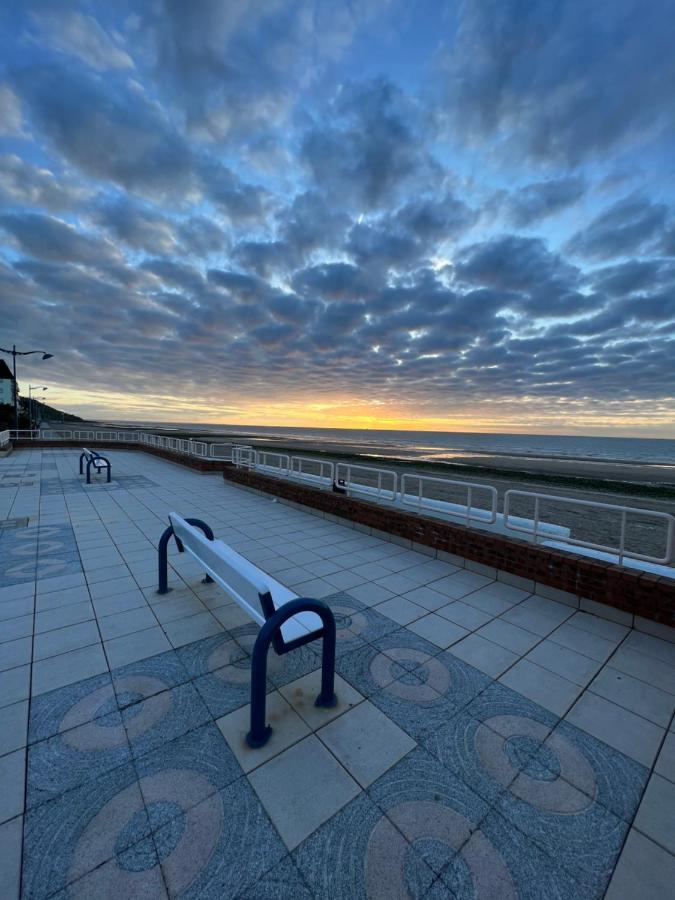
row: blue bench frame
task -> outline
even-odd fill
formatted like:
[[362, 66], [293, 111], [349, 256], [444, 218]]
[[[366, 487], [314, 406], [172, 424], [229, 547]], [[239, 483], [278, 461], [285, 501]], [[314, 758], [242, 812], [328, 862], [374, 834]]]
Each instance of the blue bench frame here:
[[[91, 484], [90, 474], [91, 466], [95, 465], [98, 470], [105, 468], [107, 472], [107, 479], [106, 483], [110, 483], [111, 479], [111, 465], [108, 459], [93, 451], [86, 452], [84, 449], [80, 456], [79, 463], [79, 474], [83, 475], [83, 460], [87, 459], [86, 474], [86, 483]], [[99, 461], [106, 465], [98, 465]]]
[[[334, 676], [336, 649], [336, 625], [333, 613], [324, 601], [308, 598], [297, 598], [287, 602], [277, 609], [269, 591], [259, 595], [262, 610], [266, 621], [261, 627], [253, 647], [251, 665], [251, 698], [250, 729], [246, 737], [247, 744], [254, 749], [264, 746], [272, 733], [272, 727], [266, 724], [267, 655], [271, 644], [277, 655], [283, 655], [322, 637], [322, 659], [321, 690], [315, 701], [317, 707], [333, 707], [338, 703], [334, 688]], [[281, 626], [296, 614], [304, 611], [316, 613], [322, 621], [322, 629], [287, 642], [282, 637]], [[171, 590], [168, 586], [168, 543], [173, 536], [180, 553], [184, 552], [184, 547], [171, 525], [163, 532], [158, 546], [159, 594], [166, 594]], [[186, 522], [202, 531], [208, 540], [214, 540], [213, 531], [204, 521], [194, 518], [186, 518]], [[213, 582], [212, 578], [206, 573], [203, 583]]]

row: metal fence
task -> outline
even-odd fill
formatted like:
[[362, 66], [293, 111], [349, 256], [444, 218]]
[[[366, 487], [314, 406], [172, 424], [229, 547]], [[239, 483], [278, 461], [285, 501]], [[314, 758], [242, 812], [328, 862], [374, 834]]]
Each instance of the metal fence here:
[[[519, 490], [505, 491], [503, 514], [497, 511], [497, 489], [490, 485], [404, 473], [399, 475], [393, 470], [343, 463], [336, 464], [324, 459], [262, 451], [234, 442], [209, 442], [136, 431], [60, 429], [0, 431], [0, 448], [13, 439], [71, 440], [89, 444], [102, 443], [136, 443], [168, 450], [181, 455], [232, 462], [237, 466], [303, 482], [321, 488], [336, 488], [380, 502], [393, 503], [403, 507], [463, 521], [467, 527], [496, 527], [502, 533], [526, 537], [534, 543], [551, 541], [588, 551], [609, 554], [619, 561], [636, 560], [659, 566], [672, 566], [675, 561], [675, 517], [669, 513]], [[571, 535], [570, 528], [553, 524], [550, 520], [566, 511], [575, 511], [583, 520], [592, 517], [594, 511], [601, 511], [605, 517], [616, 516], [615, 529], [609, 529], [608, 540], [604, 542]], [[662, 553], [645, 553], [631, 546], [632, 539], [646, 526], [658, 532]], [[531, 518], [522, 515], [528, 504], [531, 508]], [[513, 511], [514, 504], [520, 508], [516, 516]]]

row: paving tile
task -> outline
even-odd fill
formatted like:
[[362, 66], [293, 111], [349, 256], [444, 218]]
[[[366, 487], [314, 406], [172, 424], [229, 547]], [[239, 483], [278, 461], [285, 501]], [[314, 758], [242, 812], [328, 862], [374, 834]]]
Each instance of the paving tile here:
[[172, 645], [178, 647], [215, 634], [222, 630], [222, 625], [209, 612], [205, 611], [196, 615], [163, 624], [163, 628]]
[[650, 779], [633, 824], [634, 828], [670, 852], [675, 855], [675, 819], [672, 814], [675, 807], [675, 784], [654, 773]]
[[27, 742], [28, 712], [28, 701], [24, 700], [4, 707], [1, 714], [2, 720], [2, 729], [0, 729], [0, 756], [15, 750], [25, 747]]
[[527, 659], [521, 659], [500, 677], [500, 681], [530, 699], [560, 716], [565, 714], [581, 691], [581, 686], [566, 679], [533, 663]]
[[[5, 620], [0, 619], [2, 623], [0, 627], [0, 642], [12, 641], [19, 638], [32, 636], [33, 630], [33, 615], [24, 615], [16, 618]], [[0, 603], [0, 610], [3, 608]]]
[[164, 632], [160, 627], [156, 626], [142, 631], [105, 641], [105, 651], [111, 666], [116, 667], [121, 666], [162, 653], [172, 648]]
[[0, 671], [11, 669], [20, 666], [30, 664], [32, 651], [32, 639], [28, 636], [11, 641], [0, 643]]
[[525, 659], [542, 667], [582, 687], [586, 687], [601, 667], [601, 663], [554, 642], [544, 639], [526, 655]]
[[[292, 857], [312, 892], [312, 896], [321, 900], [374, 897], [390, 898], [417, 897], [427, 896], [427, 892], [435, 879], [435, 874], [375, 803], [362, 793], [354, 799], [310, 836], [292, 853]], [[335, 860], [340, 860], [340, 865], [335, 865]]]
[[217, 720], [216, 723], [242, 768], [247, 774], [307, 736], [310, 732], [310, 728], [279, 692], [275, 691], [267, 695], [266, 710], [266, 722], [272, 729], [272, 733], [267, 743], [259, 748], [251, 748], [246, 742], [246, 736], [250, 729], [250, 705], [241, 706], [232, 712]]
[[420, 636], [444, 649], [459, 641], [469, 633], [466, 629], [434, 613], [431, 613], [409, 624], [409, 629]]
[[621, 646], [612, 657], [611, 664], [613, 668], [675, 695], [675, 667], [658, 659]]
[[62, 730], [69, 730], [104, 715], [116, 711], [117, 706], [110, 676], [107, 672], [36, 696], [31, 699], [29, 730], [28, 740], [30, 744], [50, 738]]
[[564, 646], [604, 663], [616, 648], [616, 642], [572, 626], [566, 622], [550, 633], [549, 639]]
[[365, 583], [351, 588], [349, 592], [351, 596], [366, 606], [374, 606], [394, 596], [393, 592], [374, 583]]
[[606, 900], [633, 900], [638, 897], [665, 898], [671, 895], [675, 876], [675, 857], [634, 829], [631, 829], [605, 896]]
[[68, 626], [55, 630], [36, 635], [34, 641], [34, 660], [41, 660], [67, 653], [70, 651], [100, 643], [100, 636], [96, 621], [86, 621], [77, 624]]
[[37, 661], [33, 664], [32, 683], [32, 689], [33, 695], [43, 693], [93, 676], [108, 671], [108, 666], [102, 646], [98, 643], [88, 646], [79, 648], [60, 655]]
[[7, 621], [15, 618], [24, 617], [28, 615], [32, 615], [34, 607], [34, 601], [32, 595], [29, 597], [24, 597], [3, 601], [0, 605], [0, 621]]
[[427, 610], [399, 596], [385, 601], [379, 604], [375, 607], [376, 611], [392, 619], [400, 625], [406, 625], [422, 617], [427, 615]]
[[657, 637], [632, 630], [622, 645], [625, 648], [636, 651], [660, 660], [669, 664], [675, 667], [675, 643], [669, 640], [663, 640]]
[[269, 871], [251, 887], [246, 889], [238, 896], [238, 900], [260, 900], [264, 898], [268, 900], [281, 900], [285, 897], [291, 897], [295, 900], [313, 900], [313, 896], [304, 879], [290, 857], [286, 857]]
[[459, 576], [463, 570], [459, 570], [458, 572], [434, 581], [427, 585], [429, 589], [442, 594], [452, 600], [461, 599], [474, 592], [477, 588], [472, 584], [463, 579], [459, 579]]
[[[179, 825], [173, 819], [154, 832], [153, 839], [156, 846], [163, 852], [162, 873], [171, 896], [212, 898], [239, 897], [247, 896], [247, 889], [255, 898], [265, 896], [252, 888], [287, 855], [284, 847], [247, 780], [241, 778], [232, 784], [187, 810], [182, 816]], [[177, 843], [176, 832], [182, 835]]]
[[24, 807], [25, 751], [20, 749], [0, 757], [0, 823], [6, 822], [23, 813]]
[[484, 612], [460, 601], [452, 601], [452, 602], [436, 610], [436, 614], [470, 631], [480, 628], [491, 620], [491, 616]]
[[406, 599], [425, 609], [430, 612], [432, 612], [448, 604], [448, 599], [447, 595], [427, 587], [418, 587], [402, 595]]
[[94, 608], [89, 600], [85, 600], [54, 609], [38, 612], [35, 617], [35, 633], [38, 634], [95, 619]]
[[140, 590], [135, 590], [123, 594], [97, 599], [92, 602], [97, 616], [102, 617], [126, 611], [135, 608], [147, 606], [147, 601]]
[[541, 637], [536, 634], [502, 619], [498, 618], [493, 620], [480, 629], [478, 634], [519, 655], [525, 654], [541, 641]]
[[419, 586], [415, 581], [407, 578], [404, 573], [393, 573], [377, 580], [373, 583], [391, 592], [396, 595], [402, 595], [408, 593]]
[[[109, 860], [118, 859], [150, 834], [150, 827], [133, 766], [125, 765], [116, 768], [47, 803], [28, 812], [25, 819], [23, 870], [23, 892], [26, 897], [46, 897], [63, 889], [68, 884], [96, 870]], [[117, 862], [116, 867], [117, 891], [133, 892], [132, 886], [148, 887], [141, 875], [138, 880]], [[97, 883], [90, 883], [86, 889], [93, 889], [89, 896], [103, 896]], [[109, 872], [104, 874], [110, 892]], [[152, 856], [150, 868], [155, 864]], [[145, 846], [146, 855], [151, 849]]]
[[193, 615], [205, 612], [205, 607], [201, 600], [191, 593], [187, 596], [168, 597], [170, 598], [161, 602], [152, 603], [152, 609], [158, 621], [162, 624]]
[[559, 623], [556, 619], [550, 617], [546, 614], [533, 609], [524, 609], [521, 605], [517, 605], [504, 612], [501, 616], [504, 620], [542, 637], [548, 636], [555, 630]]
[[176, 651], [170, 650], [144, 659], [134, 661], [124, 666], [113, 669], [111, 679], [118, 707], [122, 709], [139, 701], [190, 681], [190, 676]]
[[663, 727], [668, 726], [675, 711], [675, 695], [648, 684], [607, 665], [602, 670], [588, 687], [592, 692], [625, 708]]
[[604, 638], [608, 640], [617, 642], [622, 640], [630, 629], [624, 625], [581, 611], [575, 613], [566, 621], [569, 625]]
[[415, 741], [372, 704], [366, 700], [319, 730], [316, 734], [362, 787], [366, 788], [417, 745]]
[[210, 721], [211, 715], [194, 686], [189, 682], [160, 693], [155, 694], [139, 702], [126, 706], [122, 710], [122, 717], [133, 756], [137, 758], [159, 746]]
[[666, 736], [658, 756], [654, 771], [658, 774], [675, 783], [675, 734], [669, 732]]
[[80, 587], [66, 589], [38, 595], [36, 599], [35, 608], [38, 614], [52, 610], [64, 609], [69, 606], [86, 602], [90, 602], [90, 597], [89, 592], [86, 586], [78, 586]]
[[664, 733], [661, 728], [611, 702], [586, 691], [578, 700], [566, 716], [566, 720], [603, 741], [646, 766], [651, 766], [655, 758]]
[[457, 659], [450, 652], [444, 652], [425, 661], [412, 671], [407, 672], [370, 695], [370, 700], [417, 741], [442, 726], [457, 712], [469, 704], [489, 683], [489, 679], [477, 670]]
[[90, 594], [93, 600], [102, 599], [108, 597], [125, 594], [135, 590], [138, 586], [132, 577], [128, 576], [116, 578], [111, 580], [89, 585]]
[[5, 900], [19, 900], [20, 890], [21, 858], [23, 827], [23, 818], [19, 816], [0, 825], [0, 882]]
[[518, 660], [518, 655], [491, 641], [486, 639], [476, 633], [469, 635], [451, 647], [448, 651], [491, 677], [496, 678], [500, 675]]
[[140, 631], [157, 625], [157, 620], [149, 607], [139, 607], [134, 609], [99, 618], [98, 625], [102, 638], [107, 640]]
[[27, 805], [29, 809], [43, 804], [87, 782], [96, 780], [114, 768], [131, 762], [129, 744], [120, 713], [116, 710], [113, 699], [113, 711], [67, 730], [62, 731], [47, 739], [30, 745], [28, 752]]
[[[347, 773], [316, 737], [310, 735], [251, 773], [249, 779], [286, 846], [292, 850], [359, 793], [359, 786]], [[315, 790], [318, 783], [323, 787], [320, 791]], [[311, 795], [312, 803], [306, 802]]]
[[316, 670], [281, 687], [280, 692], [284, 698], [308, 725], [311, 730], [315, 731], [363, 701], [363, 696], [336, 673], [334, 681], [338, 703], [332, 707], [317, 707], [314, 702], [321, 692], [321, 670]]

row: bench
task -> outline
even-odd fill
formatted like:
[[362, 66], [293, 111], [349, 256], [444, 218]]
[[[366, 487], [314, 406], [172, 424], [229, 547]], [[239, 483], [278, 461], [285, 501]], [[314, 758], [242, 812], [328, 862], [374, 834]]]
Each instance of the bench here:
[[79, 462], [79, 474], [82, 475], [84, 462], [86, 461], [86, 483], [91, 484], [90, 475], [92, 466], [94, 466], [97, 475], [103, 469], [107, 470], [107, 483], [111, 482], [111, 466], [109, 460], [98, 453], [83, 447]]
[[170, 525], [163, 533], [158, 546], [159, 581], [158, 594], [168, 594], [168, 543], [174, 537], [179, 552], [187, 552], [206, 572], [205, 582], [215, 582], [261, 627], [252, 651], [250, 730], [246, 738], [250, 747], [261, 747], [267, 742], [273, 730], [265, 722], [267, 656], [270, 644], [278, 655], [283, 655], [312, 641], [322, 639], [322, 674], [321, 691], [315, 702], [316, 706], [331, 707], [338, 703], [334, 691], [334, 678], [336, 627], [333, 614], [328, 606], [320, 600], [299, 597], [221, 541], [215, 539], [212, 529], [203, 521], [194, 518], [184, 519], [173, 511], [169, 516]]

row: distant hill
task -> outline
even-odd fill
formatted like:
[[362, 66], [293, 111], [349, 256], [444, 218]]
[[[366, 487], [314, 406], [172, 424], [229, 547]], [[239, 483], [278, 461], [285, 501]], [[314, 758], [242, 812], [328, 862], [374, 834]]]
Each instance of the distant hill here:
[[[81, 417], [59, 410], [44, 403], [34, 400], [33, 406], [34, 424], [43, 419], [51, 420], [56, 423], [61, 422], [80, 422], [84, 421]], [[0, 409], [0, 430], [9, 429], [14, 429], [15, 425], [14, 416], [14, 407], [10, 404], [1, 404]], [[19, 397], [19, 429], [28, 429], [30, 425], [28, 405], [28, 399], [24, 397]]]
[[[39, 421], [45, 419], [55, 423], [60, 422], [83, 422], [85, 420], [78, 416], [57, 409], [40, 401], [34, 400], [33, 405], [34, 421]], [[25, 413], [27, 416], [28, 410], [28, 404], [26, 398], [21, 398], [20, 402]]]

